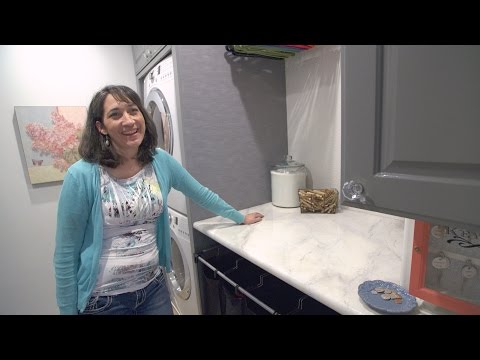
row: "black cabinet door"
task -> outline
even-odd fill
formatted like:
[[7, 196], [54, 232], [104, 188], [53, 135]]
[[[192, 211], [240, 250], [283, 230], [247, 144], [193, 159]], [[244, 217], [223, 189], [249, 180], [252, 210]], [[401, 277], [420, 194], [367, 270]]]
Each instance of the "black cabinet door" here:
[[341, 204], [407, 217], [480, 228], [480, 46], [402, 45], [398, 46], [343, 46], [342, 51], [342, 181], [345, 190]]

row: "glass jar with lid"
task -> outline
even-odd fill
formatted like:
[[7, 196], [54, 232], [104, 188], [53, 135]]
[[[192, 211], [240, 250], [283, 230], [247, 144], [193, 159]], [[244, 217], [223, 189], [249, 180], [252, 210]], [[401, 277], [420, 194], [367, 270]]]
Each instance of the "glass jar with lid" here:
[[292, 208], [300, 206], [298, 190], [306, 187], [306, 176], [307, 172], [304, 164], [298, 162], [292, 159], [292, 155], [286, 155], [284, 161], [274, 166], [271, 172], [272, 200], [273, 205], [280, 207]]

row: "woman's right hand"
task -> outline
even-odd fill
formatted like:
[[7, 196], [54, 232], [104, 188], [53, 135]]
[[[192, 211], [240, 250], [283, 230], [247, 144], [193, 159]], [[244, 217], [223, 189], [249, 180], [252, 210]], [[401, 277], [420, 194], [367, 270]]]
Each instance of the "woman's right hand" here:
[[262, 220], [264, 216], [263, 214], [256, 212], [252, 213], [250, 213], [245, 215], [244, 221], [241, 223], [247, 225], [256, 223]]

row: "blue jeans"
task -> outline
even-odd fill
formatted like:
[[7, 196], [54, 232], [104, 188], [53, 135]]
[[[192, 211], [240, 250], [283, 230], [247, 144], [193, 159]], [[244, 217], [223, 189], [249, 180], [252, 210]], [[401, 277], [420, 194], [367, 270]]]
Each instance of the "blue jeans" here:
[[173, 315], [173, 311], [167, 286], [166, 285], [163, 270], [149, 285], [142, 289], [132, 292], [111, 296], [92, 296], [89, 300], [85, 310], [79, 315]]

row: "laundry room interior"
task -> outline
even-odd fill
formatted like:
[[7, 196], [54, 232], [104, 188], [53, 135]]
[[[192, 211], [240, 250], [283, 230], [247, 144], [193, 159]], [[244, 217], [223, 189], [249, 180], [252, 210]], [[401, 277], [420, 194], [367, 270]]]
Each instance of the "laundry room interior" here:
[[[208, 210], [173, 188], [168, 197], [172, 258], [171, 271], [165, 275], [175, 315], [278, 315], [480, 314], [480, 222], [475, 214], [480, 213], [480, 152], [474, 135], [480, 128], [474, 118], [480, 114], [480, 107], [470, 94], [480, 92], [480, 46], [403, 47], [320, 45], [274, 46], [192, 45], [0, 45], [0, 113], [4, 115], [7, 135], [0, 145], [3, 155], [2, 220], [3, 237], [0, 254], [0, 315], [58, 315], [54, 259], [58, 204], [63, 181], [33, 183], [31, 175], [32, 160], [27, 155], [15, 107], [75, 106], [88, 107], [93, 93], [108, 84], [124, 85], [136, 90], [157, 129], [159, 146], [173, 156], [193, 177], [244, 215], [255, 211], [264, 215], [262, 220], [251, 225], [237, 224]], [[281, 197], [288, 183], [280, 183], [294, 170], [296, 183], [288, 201]], [[395, 119], [411, 118], [418, 131], [413, 135]], [[425, 76], [420, 70], [430, 58], [443, 56]], [[456, 119], [458, 126], [428, 120], [423, 126], [418, 118]], [[458, 133], [455, 150], [442, 146], [454, 130]], [[312, 210], [314, 199], [330, 197], [330, 205]], [[442, 80], [433, 77], [449, 68], [457, 76]], [[423, 104], [413, 103], [409, 96], [420, 96], [428, 91], [433, 101], [426, 95]], [[378, 300], [388, 286], [398, 298]], [[404, 64], [415, 57], [414, 71]], [[426, 134], [432, 134], [436, 142], [427, 144]], [[454, 86], [464, 97], [452, 95]], [[410, 151], [403, 143], [410, 138]], [[420, 85], [410, 92], [412, 83]]]

